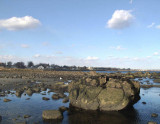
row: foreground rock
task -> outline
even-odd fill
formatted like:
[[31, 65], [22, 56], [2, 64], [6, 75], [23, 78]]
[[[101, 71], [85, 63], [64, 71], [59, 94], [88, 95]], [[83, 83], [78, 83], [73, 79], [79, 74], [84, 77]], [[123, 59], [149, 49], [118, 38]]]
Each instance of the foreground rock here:
[[126, 79], [122, 78], [118, 78], [112, 79], [114, 78], [108, 78], [104, 76], [103, 77], [101, 76], [102, 77], [97, 77], [85, 78], [78, 80], [80, 81], [72, 82], [70, 83], [68, 88], [69, 92], [69, 97], [71, 105], [75, 107], [81, 108], [87, 110], [92, 110], [111, 111], [116, 111], [121, 110], [136, 103], [139, 99], [140, 86], [139, 82], [133, 81]]
[[43, 111], [42, 115], [43, 119], [52, 120], [58, 120], [56, 119], [60, 120], [58, 119], [63, 119], [62, 113], [58, 110], [47, 110]]
[[10, 102], [12, 100], [4, 98], [3, 101], [6, 102]]
[[156, 124], [158, 123], [150, 121], [146, 124]]

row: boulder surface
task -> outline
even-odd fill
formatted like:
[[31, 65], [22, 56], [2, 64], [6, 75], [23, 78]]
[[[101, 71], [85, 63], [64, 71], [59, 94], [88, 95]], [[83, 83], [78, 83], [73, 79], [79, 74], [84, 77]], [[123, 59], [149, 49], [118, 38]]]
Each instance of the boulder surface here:
[[133, 105], [135, 103], [140, 99], [139, 95], [140, 91], [140, 86], [139, 82], [128, 80], [130, 79], [122, 78], [123, 77], [117, 78], [119, 77], [113, 78], [109, 78], [106, 76], [95, 76], [93, 77], [89, 77], [81, 79], [80, 80], [71, 82], [68, 87], [69, 93], [70, 104], [75, 107], [87, 110], [91, 110], [110, 111], [116, 111], [121, 110]]

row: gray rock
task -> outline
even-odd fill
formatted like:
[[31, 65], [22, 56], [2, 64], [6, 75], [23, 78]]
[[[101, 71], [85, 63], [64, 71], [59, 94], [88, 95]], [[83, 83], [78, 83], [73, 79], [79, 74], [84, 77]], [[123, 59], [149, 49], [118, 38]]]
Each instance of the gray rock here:
[[63, 117], [62, 113], [58, 110], [44, 110], [42, 114], [43, 119], [47, 119], [48, 121], [48, 119], [51, 120], [63, 119]]
[[135, 81], [133, 81], [126, 79], [110, 78], [108, 81], [104, 78], [106, 77], [101, 78], [98, 76], [96, 76], [96, 77], [80, 79], [79, 81], [69, 83], [68, 89], [69, 93], [69, 99], [72, 106], [80, 108], [87, 110], [91, 110], [110, 111], [116, 111], [124, 109], [127, 107], [132, 105], [138, 101], [140, 97], [139, 98], [140, 88], [140, 83]]
[[59, 109], [62, 113], [68, 109], [68, 108], [64, 106], [60, 106], [62, 107], [59, 107]]

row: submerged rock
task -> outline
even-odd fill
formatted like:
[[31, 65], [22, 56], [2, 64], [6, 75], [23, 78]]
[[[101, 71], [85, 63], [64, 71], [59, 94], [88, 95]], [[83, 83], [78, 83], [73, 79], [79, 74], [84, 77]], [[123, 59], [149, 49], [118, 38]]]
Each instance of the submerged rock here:
[[157, 122], [150, 121], [146, 124], [157, 124]]
[[121, 110], [136, 103], [139, 99], [140, 86], [139, 82], [133, 81], [127, 79], [123, 79], [115, 78], [116, 79], [104, 77], [103, 78], [99, 77], [92, 77], [90, 78], [85, 78], [80, 80], [76, 82], [72, 82], [70, 83], [68, 88], [69, 92], [69, 97], [71, 105], [75, 107], [81, 108], [87, 110], [92, 110], [111, 111], [116, 111]]
[[58, 110], [44, 110], [42, 114], [43, 119], [51, 120], [54, 119], [52, 120], [59, 119], [63, 119], [63, 117], [62, 113]]
[[47, 101], [50, 100], [50, 99], [46, 97], [42, 97], [42, 99]]
[[2, 116], [0, 116], [0, 123], [2, 120]]
[[151, 117], [158, 117], [158, 114], [154, 113], [153, 114], [152, 112]]
[[24, 118], [28, 118], [32, 116], [30, 115], [24, 115]]
[[12, 101], [12, 100], [4, 98], [3, 100], [4, 102], [8, 102]]

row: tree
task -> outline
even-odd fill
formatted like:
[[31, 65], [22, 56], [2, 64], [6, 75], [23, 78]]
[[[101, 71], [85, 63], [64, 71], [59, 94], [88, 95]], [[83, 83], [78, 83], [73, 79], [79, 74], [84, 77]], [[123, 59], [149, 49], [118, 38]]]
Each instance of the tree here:
[[32, 61], [28, 62], [27, 68], [28, 67], [29, 68], [34, 66], [34, 64]]
[[7, 67], [10, 68], [12, 67], [12, 62], [10, 61], [8, 62], [7, 63]]
[[24, 62], [18, 62], [13, 65], [18, 68], [23, 68], [23, 69], [27, 67], [25, 66]]

